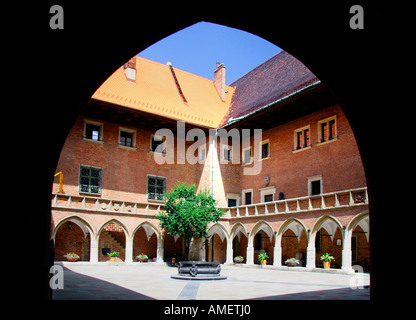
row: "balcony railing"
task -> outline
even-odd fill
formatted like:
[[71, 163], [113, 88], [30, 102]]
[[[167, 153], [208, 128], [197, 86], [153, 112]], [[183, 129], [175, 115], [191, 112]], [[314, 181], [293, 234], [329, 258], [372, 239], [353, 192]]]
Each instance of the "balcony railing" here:
[[[238, 206], [239, 207], [226, 207], [226, 213], [225, 218], [233, 218], [277, 214], [284, 214], [306, 212], [311, 211], [367, 205], [368, 201], [367, 187], [359, 188], [328, 193], [317, 195], [300, 197], [269, 202]], [[97, 212], [119, 214], [138, 214], [153, 215], [164, 209], [165, 203], [138, 202], [99, 198], [88, 196], [54, 193], [52, 196], [52, 208], [76, 211]]]
[[368, 205], [368, 199], [367, 188], [360, 188], [340, 191], [316, 195], [287, 199], [270, 202], [259, 203], [227, 208], [228, 216], [233, 217], [245, 217], [263, 215], [296, 213], [337, 208], [365, 205]]
[[140, 202], [126, 201], [119, 200], [98, 198], [89, 196], [70, 195], [53, 193], [52, 196], [52, 208], [59, 209], [66, 209], [93, 212], [106, 212], [116, 214], [120, 213], [131, 214], [139, 214], [154, 215], [160, 210], [164, 208], [165, 204], [163, 203]]

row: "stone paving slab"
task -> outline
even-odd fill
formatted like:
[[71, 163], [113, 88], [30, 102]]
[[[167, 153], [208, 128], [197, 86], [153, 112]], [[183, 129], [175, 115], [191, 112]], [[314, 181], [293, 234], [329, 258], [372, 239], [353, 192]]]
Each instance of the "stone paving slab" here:
[[[227, 280], [207, 281], [192, 281], [171, 279], [171, 274], [177, 274], [177, 269], [163, 264], [151, 263], [113, 264], [106, 262], [93, 264], [77, 262], [73, 263], [56, 263], [63, 267], [64, 275], [64, 289], [53, 289], [53, 299], [58, 300], [160, 300], [243, 300], [247, 299], [266, 300], [369, 300], [369, 274], [350, 274], [307, 272], [296, 272], [292, 270], [279, 270], [264, 268], [243, 268], [232, 265], [222, 265], [221, 274], [227, 276]], [[351, 285], [359, 288], [352, 290]]]

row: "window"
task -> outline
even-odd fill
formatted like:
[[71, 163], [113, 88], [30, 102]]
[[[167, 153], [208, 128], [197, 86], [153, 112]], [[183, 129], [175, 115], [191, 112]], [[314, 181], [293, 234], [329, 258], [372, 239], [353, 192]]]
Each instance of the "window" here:
[[136, 146], [135, 139], [136, 141], [136, 131], [133, 129], [121, 128], [120, 126], [119, 131], [119, 145], [122, 146], [131, 148], [135, 148]]
[[319, 121], [318, 124], [318, 137], [319, 143], [324, 143], [324, 142], [336, 140], [337, 136], [336, 120], [336, 116]]
[[237, 206], [237, 199], [233, 199], [229, 198], [228, 201], [228, 207], [233, 207]]
[[275, 186], [269, 186], [271, 187], [260, 188], [260, 198], [262, 203], [265, 202], [269, 202], [274, 201], [274, 197], [275, 191], [276, 191]]
[[102, 169], [94, 167], [81, 165], [80, 167], [79, 182], [79, 192], [83, 192], [97, 194], [101, 194]]
[[232, 207], [239, 206], [240, 199], [240, 195], [239, 194], [235, 194], [232, 193], [228, 194], [227, 193], [226, 198], [228, 207]]
[[264, 198], [264, 202], [272, 202], [273, 200], [273, 196], [275, 195], [271, 194], [267, 194], [269, 195], [265, 195]]
[[248, 205], [252, 204], [252, 192], [246, 192], [245, 195], [245, 204]]
[[248, 164], [252, 162], [252, 156], [251, 147], [244, 149], [243, 152], [243, 162], [244, 164]]
[[266, 141], [262, 141], [261, 148], [261, 159], [265, 159], [270, 157], [270, 153], [269, 140], [264, 140]]
[[308, 178], [308, 195], [318, 195], [322, 193], [322, 175], [317, 175]]
[[103, 127], [102, 123], [86, 120], [84, 124], [84, 133], [83, 137], [86, 139], [94, 141], [103, 141]]
[[232, 161], [232, 147], [227, 145], [223, 145], [222, 150], [222, 160], [227, 161]]
[[297, 150], [298, 150], [309, 147], [310, 145], [310, 127], [308, 126], [301, 128], [295, 130], [294, 135], [294, 149]]
[[166, 137], [159, 138], [152, 135], [151, 137], [150, 150], [151, 152], [160, 153], [166, 154]]
[[206, 160], [206, 147], [204, 144], [202, 147], [201, 145], [198, 149], [199, 161], [203, 161]]
[[147, 198], [150, 200], [157, 200], [161, 201], [165, 200], [164, 198], [164, 194], [166, 190], [166, 179], [167, 178], [158, 176], [148, 175], [147, 178]]

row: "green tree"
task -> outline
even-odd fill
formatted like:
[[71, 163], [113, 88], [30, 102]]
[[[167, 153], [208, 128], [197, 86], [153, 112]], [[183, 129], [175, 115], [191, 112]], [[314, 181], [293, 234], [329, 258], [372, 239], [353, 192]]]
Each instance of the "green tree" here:
[[173, 189], [165, 194], [166, 202], [165, 208], [166, 212], [159, 212], [156, 216], [160, 221], [160, 227], [164, 229], [167, 233], [174, 236], [179, 235], [184, 241], [187, 261], [189, 258], [189, 247], [192, 240], [196, 238], [200, 239], [204, 238], [208, 238], [207, 231], [207, 227], [209, 223], [218, 221], [220, 217], [224, 214], [225, 210], [221, 209], [215, 207], [216, 202], [212, 197], [207, 190], [196, 193], [196, 188], [195, 184], [190, 186], [178, 182]]

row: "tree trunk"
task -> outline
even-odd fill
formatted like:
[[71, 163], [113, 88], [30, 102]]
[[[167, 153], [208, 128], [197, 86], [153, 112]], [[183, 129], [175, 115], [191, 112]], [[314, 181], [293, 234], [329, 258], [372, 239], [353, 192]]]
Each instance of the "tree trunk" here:
[[190, 242], [189, 240], [185, 240], [184, 242], [185, 246], [185, 261], [189, 261], [189, 256], [190, 246]]

